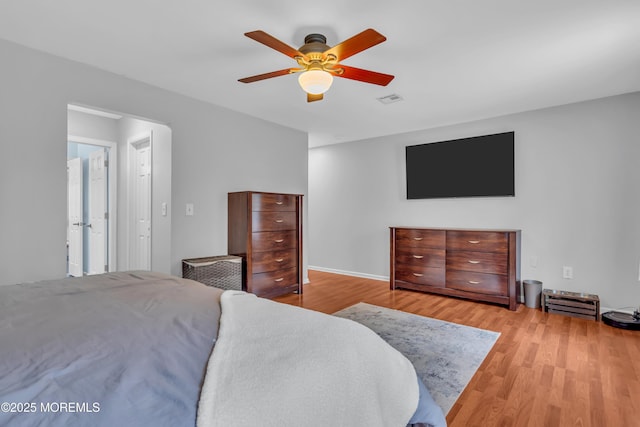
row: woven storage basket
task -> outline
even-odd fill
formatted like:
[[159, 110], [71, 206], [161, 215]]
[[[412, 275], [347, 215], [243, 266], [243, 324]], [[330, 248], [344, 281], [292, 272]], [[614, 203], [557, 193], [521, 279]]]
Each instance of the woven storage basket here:
[[242, 290], [242, 258], [237, 256], [226, 255], [220, 256], [186, 259], [182, 260], [182, 268], [183, 278], [194, 280], [207, 285], [227, 290]]

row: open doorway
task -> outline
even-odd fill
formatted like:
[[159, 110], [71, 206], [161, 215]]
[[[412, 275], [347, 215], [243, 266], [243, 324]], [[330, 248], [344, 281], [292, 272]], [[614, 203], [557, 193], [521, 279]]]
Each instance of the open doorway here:
[[117, 144], [113, 142], [69, 135], [67, 145], [68, 200], [67, 243], [67, 274], [76, 277], [113, 271], [115, 256], [115, 222], [117, 216], [113, 214], [116, 204], [116, 174], [110, 171], [117, 166]]
[[[103, 271], [150, 270], [166, 273], [171, 273], [171, 175], [172, 131], [167, 125], [123, 114], [104, 111], [89, 107], [69, 104], [68, 109], [68, 140], [75, 148], [68, 148], [68, 159], [83, 157], [73, 162], [83, 164], [83, 177], [69, 178], [68, 217], [67, 241], [69, 246], [67, 262], [69, 275], [94, 274]], [[101, 179], [89, 179], [90, 166], [84, 166], [84, 162], [95, 167], [93, 176], [99, 173], [102, 164], [104, 174], [102, 183], [106, 183], [106, 214], [94, 216], [88, 213], [94, 201], [104, 200], [96, 189]], [[83, 194], [90, 199], [82, 202], [87, 211], [73, 215], [70, 203], [80, 204], [79, 197], [72, 194]], [[83, 150], [101, 153], [106, 161], [78, 155]], [[75, 250], [71, 239], [79, 240], [82, 234], [82, 251]], [[99, 264], [102, 249], [107, 263]], [[68, 165], [70, 171], [78, 169], [71, 161]], [[86, 196], [90, 192], [99, 196]], [[76, 187], [81, 182], [82, 190]], [[92, 211], [97, 212], [101, 209], [97, 207]], [[69, 153], [77, 147], [77, 152]], [[103, 230], [103, 235], [95, 230]]]

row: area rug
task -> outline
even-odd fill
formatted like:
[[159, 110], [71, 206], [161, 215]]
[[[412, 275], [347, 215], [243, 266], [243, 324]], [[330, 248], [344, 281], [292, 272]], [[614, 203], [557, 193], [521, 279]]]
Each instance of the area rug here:
[[418, 375], [429, 390], [433, 398], [446, 415], [471, 379], [497, 340], [500, 334], [496, 332], [470, 327], [364, 303], [359, 303], [333, 314], [336, 316], [350, 319], [369, 327], [412, 362]]

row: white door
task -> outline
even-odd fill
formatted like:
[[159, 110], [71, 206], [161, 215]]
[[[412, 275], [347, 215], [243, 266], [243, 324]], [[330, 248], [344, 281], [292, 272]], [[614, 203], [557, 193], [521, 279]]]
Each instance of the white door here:
[[78, 158], [67, 160], [68, 184], [68, 224], [67, 231], [68, 253], [68, 274], [72, 276], [79, 277], [83, 275], [83, 177], [82, 160]]
[[107, 207], [107, 179], [106, 156], [104, 148], [100, 149], [90, 153], [89, 164], [89, 226], [88, 234], [89, 250], [89, 263], [88, 274], [96, 274], [105, 273], [107, 264], [106, 237], [106, 229], [107, 223], [106, 219]]
[[133, 195], [134, 215], [134, 228], [135, 236], [134, 249], [132, 253], [131, 268], [141, 270], [151, 270], [151, 139], [148, 138], [133, 145], [134, 159]]

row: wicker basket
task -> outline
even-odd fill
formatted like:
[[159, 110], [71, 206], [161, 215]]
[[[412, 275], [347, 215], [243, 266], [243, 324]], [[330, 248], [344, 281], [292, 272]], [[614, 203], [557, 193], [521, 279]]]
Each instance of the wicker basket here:
[[220, 256], [186, 259], [182, 260], [182, 272], [183, 278], [194, 280], [207, 285], [227, 290], [242, 290], [242, 258], [237, 256], [226, 255]]

